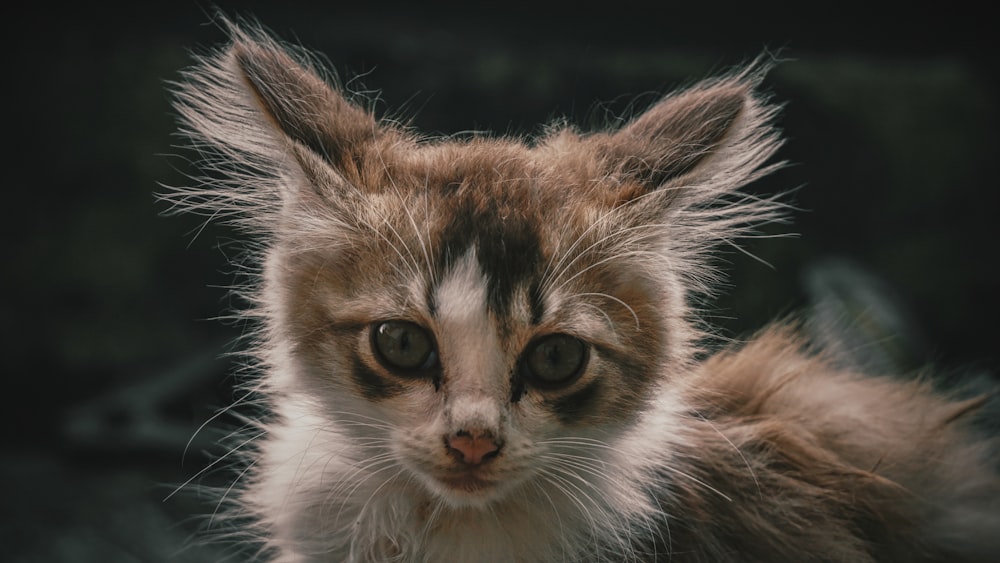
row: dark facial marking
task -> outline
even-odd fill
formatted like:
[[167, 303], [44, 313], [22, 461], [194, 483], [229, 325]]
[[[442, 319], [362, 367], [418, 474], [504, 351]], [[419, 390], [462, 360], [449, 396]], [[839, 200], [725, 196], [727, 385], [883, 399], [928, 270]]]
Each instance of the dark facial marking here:
[[438, 307], [435, 291], [437, 289], [429, 284], [425, 288], [425, 300], [427, 304], [428, 312], [431, 317], [437, 317]]
[[512, 371], [510, 378], [511, 384], [511, 403], [517, 403], [525, 393], [525, 384], [524, 379], [518, 372], [516, 369]]
[[532, 283], [528, 293], [529, 301], [529, 305], [531, 313], [531, 322], [534, 326], [540, 324], [545, 314], [544, 304], [542, 300], [541, 290], [539, 284], [539, 280], [537, 279]]
[[551, 400], [547, 402], [561, 422], [568, 425], [578, 422], [596, 409], [595, 405], [599, 402], [603, 385], [600, 379], [595, 379], [578, 390]]
[[403, 393], [405, 388], [400, 384], [380, 376], [369, 368], [357, 355], [353, 354], [351, 358], [351, 365], [350, 370], [352, 378], [364, 397], [371, 401], [378, 401], [388, 399]]
[[[467, 199], [455, 214], [455, 218], [444, 233], [441, 243], [443, 250], [438, 270], [443, 274], [449, 270], [457, 260], [471, 248], [475, 249], [479, 265], [487, 280], [487, 307], [499, 318], [506, 318], [510, 311], [516, 290], [525, 285], [536, 275], [541, 259], [538, 234], [534, 226], [524, 217], [511, 214], [506, 218], [500, 217], [497, 209], [478, 209]], [[533, 316], [540, 316], [541, 306], [534, 297], [531, 304]]]

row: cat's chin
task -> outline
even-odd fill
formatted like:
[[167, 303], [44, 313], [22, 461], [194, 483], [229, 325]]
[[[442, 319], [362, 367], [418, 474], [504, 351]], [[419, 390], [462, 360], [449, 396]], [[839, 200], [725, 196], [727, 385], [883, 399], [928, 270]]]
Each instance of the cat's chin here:
[[422, 479], [425, 485], [437, 496], [453, 507], [481, 507], [497, 500], [503, 496], [508, 488], [503, 482], [479, 477], [473, 474], [426, 476]]

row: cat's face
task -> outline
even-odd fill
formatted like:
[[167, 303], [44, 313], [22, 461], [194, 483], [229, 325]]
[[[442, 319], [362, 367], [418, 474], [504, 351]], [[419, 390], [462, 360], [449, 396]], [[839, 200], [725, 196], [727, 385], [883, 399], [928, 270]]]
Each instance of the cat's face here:
[[544, 481], [567, 493], [603, 471], [594, 460], [611, 455], [613, 437], [636, 418], [652, 395], [689, 361], [696, 332], [689, 322], [687, 295], [712, 280], [703, 258], [713, 245], [773, 215], [775, 203], [735, 195], [738, 187], [770, 169], [763, 166], [779, 144], [767, 124], [773, 110], [753, 97], [754, 70], [704, 83], [665, 99], [617, 130], [585, 135], [563, 126], [530, 143], [520, 140], [426, 141], [346, 100], [310, 66], [267, 37], [234, 30], [234, 45], [191, 73], [177, 98], [185, 129], [207, 153], [207, 168], [220, 174], [206, 179], [206, 190], [179, 190], [172, 198], [181, 207], [229, 217], [262, 237], [266, 266], [256, 314], [263, 319], [265, 389], [311, 404], [310, 420], [354, 445], [338, 455], [349, 473], [420, 484], [453, 506], [485, 504], [522, 484]]
[[[305, 215], [322, 237], [285, 236], [276, 249], [272, 267], [287, 307], [281, 329], [297, 345], [294, 353], [300, 376], [329, 414], [354, 439], [378, 442], [431, 491], [454, 505], [483, 503], [540, 474], [558, 480], [560, 464], [572, 463], [572, 454], [594, 447], [578, 437], [606, 441], [635, 416], [660, 376], [671, 333], [664, 313], [675, 290], [662, 263], [636, 244], [650, 232], [618, 223], [629, 218], [615, 207], [622, 204], [597, 198], [589, 177], [539, 167], [533, 152], [518, 145], [475, 145], [408, 148], [406, 168], [371, 173], [347, 227], [341, 220], [322, 226], [324, 198], [315, 198]], [[323, 243], [336, 232], [349, 243]]]

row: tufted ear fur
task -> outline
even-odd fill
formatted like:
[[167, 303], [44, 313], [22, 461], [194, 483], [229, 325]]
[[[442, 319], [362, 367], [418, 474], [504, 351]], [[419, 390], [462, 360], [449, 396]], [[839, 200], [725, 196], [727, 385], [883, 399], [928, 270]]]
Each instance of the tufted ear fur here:
[[293, 153], [307, 173], [317, 175], [317, 164], [311, 157], [318, 156], [348, 179], [355, 179], [359, 176], [368, 152], [372, 151], [382, 130], [371, 113], [348, 101], [317, 72], [305, 63], [293, 59], [289, 52], [272, 41], [254, 41], [238, 36], [229, 52], [236, 70], [268, 123], [295, 145]]
[[596, 137], [596, 151], [607, 173], [623, 182], [640, 184], [640, 193], [657, 189], [700, 186], [715, 196], [730, 192], [761, 175], [771, 171], [771, 167], [761, 168], [779, 147], [780, 141], [769, 123], [778, 108], [767, 104], [756, 88], [770, 65], [758, 60], [740, 71], [705, 81], [667, 96], [617, 131]]
[[179, 210], [201, 212], [214, 218], [222, 218], [258, 234], [276, 232], [290, 206], [296, 208], [290, 215], [304, 217], [324, 211], [326, 219], [344, 225], [364, 206], [363, 193], [380, 183], [372, 179], [391, 167], [391, 148], [409, 139], [400, 129], [379, 123], [372, 113], [342, 96], [334, 78], [322, 72], [306, 52], [278, 42], [256, 25], [230, 21], [220, 16], [220, 22], [232, 38], [230, 45], [198, 59], [199, 63], [186, 72], [174, 91], [181, 120], [180, 130], [201, 152], [201, 168], [217, 173], [198, 179], [202, 189], [175, 188], [164, 197]]
[[783, 165], [770, 161], [782, 142], [771, 122], [779, 107], [768, 103], [757, 87], [770, 65], [760, 59], [735, 72], [701, 82], [667, 96], [615, 131], [580, 135], [567, 128], [552, 131], [547, 142], [555, 159], [575, 155], [575, 169], [583, 169], [599, 189], [590, 189], [581, 205], [591, 207], [602, 228], [615, 235], [606, 237], [610, 253], [625, 256], [638, 247], [671, 256], [670, 272], [687, 280], [685, 286], [697, 292], [709, 291], [720, 276], [711, 266], [714, 246], [751, 234], [761, 224], [783, 220], [785, 207], [777, 194], [758, 198], [739, 189]]

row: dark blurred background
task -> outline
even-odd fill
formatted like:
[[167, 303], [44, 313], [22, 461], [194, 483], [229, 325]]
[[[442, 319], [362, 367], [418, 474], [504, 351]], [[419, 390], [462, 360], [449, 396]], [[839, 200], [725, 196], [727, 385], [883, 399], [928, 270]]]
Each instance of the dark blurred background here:
[[[792, 189], [793, 223], [764, 233], [796, 232], [797, 237], [753, 239], [745, 246], [770, 267], [732, 250], [725, 255], [730, 286], [707, 306], [725, 335], [738, 337], [776, 316], [816, 307], [817, 299], [833, 296], [843, 305], [834, 315], [874, 315], [897, 365], [909, 370], [926, 363], [955, 372], [997, 373], [1000, 270], [996, 245], [998, 74], [992, 43], [995, 18], [955, 3], [893, 11], [874, 3], [805, 9], [765, 3], [739, 8], [708, 2], [682, 8], [619, 4], [557, 10], [540, 3], [429, 9], [406, 4], [374, 3], [369, 7], [285, 3], [221, 2], [228, 14], [254, 15], [280, 36], [322, 52], [344, 79], [355, 76], [379, 94], [378, 111], [412, 117], [413, 125], [432, 134], [475, 130], [532, 134], [545, 122], [563, 116], [590, 128], [655, 99], [657, 95], [772, 50], [789, 59], [770, 74], [765, 87], [786, 106], [778, 121], [789, 139], [780, 156], [794, 164], [749, 189], [762, 194]], [[213, 319], [233, 304], [224, 287], [234, 279], [227, 261], [236, 234], [214, 226], [195, 237], [200, 218], [162, 216], [166, 208], [153, 198], [159, 184], [184, 185], [189, 167], [177, 145], [167, 86], [197, 53], [224, 40], [208, 4], [183, 0], [110, 8], [37, 8], [7, 20], [8, 53], [4, 59], [6, 214], [1, 226], [9, 243], [0, 302], [5, 369], [0, 467], [0, 559], [14, 561], [215, 561], [213, 547], [189, 544], [192, 514], [213, 508], [193, 494], [168, 495], [188, 477], [200, 483], [217, 430], [194, 431], [232, 398], [232, 360], [222, 356], [242, 327]]]

